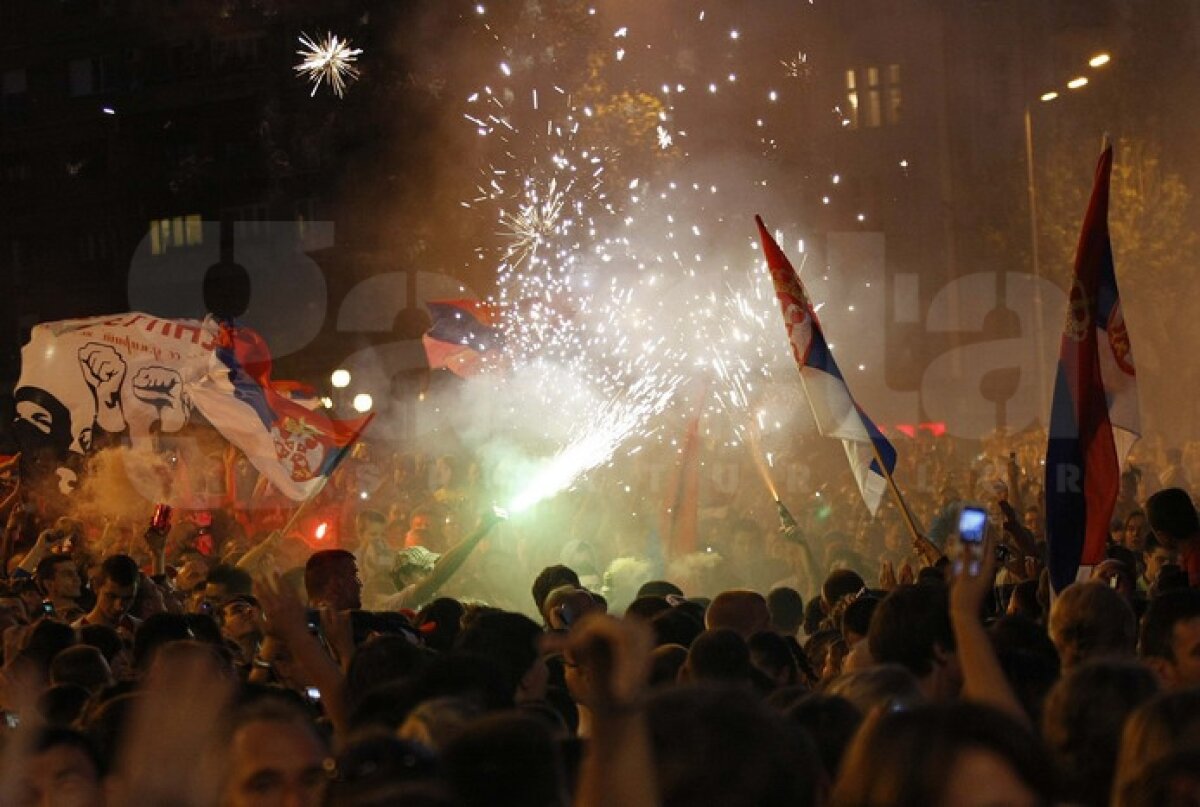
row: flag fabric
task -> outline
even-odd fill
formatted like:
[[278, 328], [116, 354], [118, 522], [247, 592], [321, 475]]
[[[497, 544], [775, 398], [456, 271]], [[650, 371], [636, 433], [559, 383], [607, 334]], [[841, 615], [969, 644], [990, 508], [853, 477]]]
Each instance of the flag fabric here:
[[426, 306], [431, 318], [431, 327], [422, 337], [430, 369], [444, 368], [461, 377], [469, 377], [483, 371], [498, 355], [503, 342], [502, 335], [498, 327], [498, 314], [495, 307], [484, 301], [460, 299], [427, 302]]
[[1110, 521], [1118, 495], [1120, 468], [1139, 431], [1140, 421], [1133, 354], [1120, 303], [1107, 220], [1113, 151], [1109, 143], [1101, 154], [1076, 253], [1053, 396], [1045, 470], [1047, 533], [1051, 581], [1056, 591], [1089, 574], [1091, 567], [1104, 559]]
[[266, 479], [288, 498], [304, 500], [316, 492], [345, 456], [369, 421], [370, 416], [346, 421], [334, 420], [280, 393], [270, 380], [271, 358], [265, 342], [260, 335], [248, 328], [221, 323], [209, 361], [209, 370], [189, 393], [195, 407], [226, 439], [239, 448]]
[[789, 341], [818, 430], [824, 436], [840, 439], [865, 504], [872, 515], [877, 511], [888, 485], [887, 478], [895, 468], [896, 452], [892, 445], [854, 400], [826, 341], [812, 305], [794, 269], [757, 215], [756, 221], [766, 260], [781, 309]]
[[211, 318], [202, 321], [166, 319], [143, 313], [130, 313], [38, 324], [22, 351], [22, 369], [14, 394], [14, 433], [21, 447], [23, 469], [52, 478], [59, 494], [69, 496], [76, 490], [89, 456], [102, 446], [126, 441], [134, 448], [156, 448], [160, 436], [175, 433], [187, 426], [196, 411], [246, 454], [259, 471], [289, 497], [301, 500], [318, 487], [358, 432], [362, 421], [338, 423], [277, 392], [270, 380], [270, 358], [263, 339], [249, 329], [222, 324]]

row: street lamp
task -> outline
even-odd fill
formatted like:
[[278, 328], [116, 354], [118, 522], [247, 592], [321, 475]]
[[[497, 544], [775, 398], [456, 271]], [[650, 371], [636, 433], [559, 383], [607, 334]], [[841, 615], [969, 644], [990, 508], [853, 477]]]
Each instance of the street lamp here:
[[370, 411], [373, 406], [373, 399], [371, 395], [367, 393], [360, 393], [354, 396], [352, 403], [353, 408], [358, 412], [364, 414]]
[[331, 375], [330, 379], [333, 387], [337, 389], [344, 389], [351, 383], [351, 375], [346, 369], [336, 369]]

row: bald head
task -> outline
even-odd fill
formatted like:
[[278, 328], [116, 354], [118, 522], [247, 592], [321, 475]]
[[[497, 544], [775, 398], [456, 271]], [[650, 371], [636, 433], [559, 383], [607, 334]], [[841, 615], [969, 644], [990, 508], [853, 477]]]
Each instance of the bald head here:
[[705, 615], [705, 626], [707, 630], [730, 629], [746, 639], [758, 632], [770, 630], [770, 612], [765, 598], [756, 592], [745, 590], [732, 590], [718, 594], [712, 601]]

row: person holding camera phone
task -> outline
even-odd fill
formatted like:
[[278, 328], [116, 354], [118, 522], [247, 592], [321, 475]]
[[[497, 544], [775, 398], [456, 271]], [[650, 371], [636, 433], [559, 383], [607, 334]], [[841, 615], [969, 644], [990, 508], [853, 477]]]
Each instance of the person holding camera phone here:
[[68, 554], [50, 554], [42, 559], [37, 565], [34, 577], [44, 597], [43, 604], [43, 614], [68, 622], [73, 622], [84, 614], [78, 602], [82, 589], [81, 579], [74, 558]]

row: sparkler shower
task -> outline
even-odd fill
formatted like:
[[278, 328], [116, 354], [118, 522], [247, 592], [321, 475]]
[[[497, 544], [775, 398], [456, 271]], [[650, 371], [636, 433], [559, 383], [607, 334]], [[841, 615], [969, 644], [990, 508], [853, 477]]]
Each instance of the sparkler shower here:
[[[469, 15], [480, 74], [463, 99], [462, 121], [483, 141], [480, 180], [462, 207], [497, 222], [498, 246], [479, 246], [476, 258], [495, 267], [495, 304], [508, 337], [502, 370], [468, 382], [464, 395], [487, 402], [488, 443], [502, 430], [533, 436], [534, 453], [552, 458], [531, 463], [528, 483], [510, 503], [514, 512], [569, 486], [583, 473], [611, 462], [623, 446], [634, 454], [650, 443], [678, 448], [685, 420], [700, 411], [705, 433], [729, 446], [747, 445], [771, 495], [769, 436], [791, 420], [799, 396], [772, 318], [773, 300], [752, 233], [750, 213], [756, 203], [796, 207], [790, 189], [778, 203], [768, 185], [785, 143], [785, 84], [800, 92], [809, 67], [804, 52], [759, 53], [749, 30], [723, 26], [718, 13], [698, 11], [683, 21], [682, 45], [665, 42], [653, 22], [613, 4], [605, 9], [571, 3], [499, 11], [477, 4]], [[716, 33], [729, 47], [723, 59], [703, 68], [687, 60]], [[719, 139], [706, 130], [710, 122], [739, 114]], [[738, 140], [736, 153], [725, 152], [727, 140]], [[548, 425], [565, 419], [566, 431]]]

